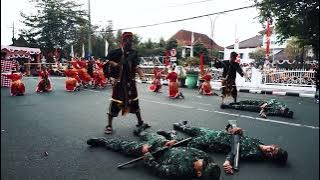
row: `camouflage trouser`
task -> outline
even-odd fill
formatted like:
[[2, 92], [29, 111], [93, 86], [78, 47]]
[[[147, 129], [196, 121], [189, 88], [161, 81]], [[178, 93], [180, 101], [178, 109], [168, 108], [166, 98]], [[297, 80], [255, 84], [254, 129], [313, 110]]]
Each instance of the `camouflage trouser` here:
[[242, 101], [235, 103], [229, 103], [231, 104], [227, 105], [227, 108], [241, 110], [255, 112], [263, 112], [267, 115], [272, 116], [277, 116], [290, 117], [292, 112], [290, 112], [289, 108], [276, 104], [269, 104], [263, 107], [260, 107], [263, 105], [268, 102], [252, 100], [244, 100], [246, 101]]
[[107, 139], [105, 142], [105, 147], [113, 151], [119, 152], [125, 155], [133, 157], [139, 157], [143, 155], [142, 151], [142, 147], [144, 143], [139, 142], [135, 141], [130, 141], [118, 139]]
[[142, 141], [140, 142], [136, 141], [132, 141], [117, 139], [107, 139], [105, 142], [105, 147], [108, 149], [133, 157], [139, 157], [143, 155], [142, 152], [142, 145], [147, 144], [151, 147], [150, 151], [153, 151], [163, 146], [166, 141], [167, 143], [167, 139], [164, 137], [155, 133], [150, 133], [142, 132], [140, 136], [139, 137]]
[[254, 112], [259, 112], [261, 111], [261, 107], [260, 106], [264, 103], [260, 101], [246, 100], [245, 101], [241, 101], [236, 103], [231, 103], [226, 107], [228, 108], [240, 110], [242, 110]]

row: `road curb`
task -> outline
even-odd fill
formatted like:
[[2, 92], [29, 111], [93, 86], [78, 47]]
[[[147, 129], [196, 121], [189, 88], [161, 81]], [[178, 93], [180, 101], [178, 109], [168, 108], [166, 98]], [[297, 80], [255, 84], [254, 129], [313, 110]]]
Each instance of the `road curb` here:
[[264, 90], [247, 89], [238, 89], [239, 92], [245, 92], [252, 93], [263, 94], [278, 95], [285, 96], [289, 96], [302, 97], [315, 98], [315, 94], [305, 93], [292, 92], [288, 91], [289, 92], [284, 91], [280, 91], [274, 90], [276, 91]]
[[[291, 91], [285, 92], [287, 91], [283, 91], [273, 90], [275, 91], [269, 90], [251, 89], [244, 89], [240, 88], [239, 90], [238, 88], [238, 92], [250, 93], [259, 94], [264, 94], [275, 95], [286, 96], [303, 97], [311, 98], [315, 98], [315, 94], [305, 93], [289, 92]], [[223, 88], [215, 86], [217, 87], [212, 87], [213, 90], [219, 91]], [[151, 84], [151, 81], [147, 82], [136, 81], [142, 83], [146, 83]]]

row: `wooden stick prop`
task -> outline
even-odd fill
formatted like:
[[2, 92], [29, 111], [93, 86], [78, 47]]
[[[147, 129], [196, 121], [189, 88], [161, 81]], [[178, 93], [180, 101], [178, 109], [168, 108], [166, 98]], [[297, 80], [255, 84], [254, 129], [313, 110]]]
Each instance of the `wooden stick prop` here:
[[[117, 168], [121, 168], [127, 165], [137, 162], [141, 160], [143, 160], [144, 156], [140, 156], [142, 157], [137, 158], [125, 163], [118, 165]], [[184, 143], [191, 140], [192, 138], [193, 137], [189, 137], [189, 138], [182, 140], [174, 144], [172, 147], [175, 147]], [[164, 151], [170, 149], [169, 147], [164, 147], [166, 148], [163, 148], [152, 153], [151, 154], [151, 155], [155, 155], [156, 154]]]

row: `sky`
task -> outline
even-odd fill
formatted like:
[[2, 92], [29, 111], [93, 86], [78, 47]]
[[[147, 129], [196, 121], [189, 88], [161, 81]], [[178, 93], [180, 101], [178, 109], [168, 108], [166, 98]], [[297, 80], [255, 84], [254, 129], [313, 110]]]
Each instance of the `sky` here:
[[[181, 19], [228, 10], [252, 5], [254, 0], [162, 0], [90, 0], [91, 10], [91, 21], [93, 25], [106, 26], [108, 20], [112, 20], [114, 25], [114, 29], [125, 28], [164, 22]], [[213, 40], [220, 46], [225, 47], [234, 44], [236, 36], [241, 41], [257, 35], [259, 31], [263, 29], [257, 18], [258, 12], [255, 7], [219, 15], [206, 16], [201, 18], [174, 23], [142, 28], [129, 29], [124, 31], [130, 31], [141, 36], [143, 41], [147, 41], [149, 38], [153, 41], [158, 42], [161, 37], [167, 40], [177, 32], [182, 29], [205, 34], [211, 37], [211, 32], [213, 29]], [[19, 31], [25, 26], [21, 23], [22, 19], [20, 12], [30, 15], [36, 11], [30, 0], [1, 0], [1, 45], [8, 45], [12, 43], [12, 24], [15, 23], [15, 37], [18, 37]], [[88, 0], [78, 0], [77, 2], [83, 4], [83, 9], [88, 10]], [[213, 21], [213, 28], [210, 26]]]

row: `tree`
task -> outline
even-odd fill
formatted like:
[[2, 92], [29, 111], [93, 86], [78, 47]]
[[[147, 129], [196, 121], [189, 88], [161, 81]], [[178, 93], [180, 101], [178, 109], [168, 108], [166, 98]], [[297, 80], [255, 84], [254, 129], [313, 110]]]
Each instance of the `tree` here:
[[159, 47], [161, 48], [165, 48], [166, 47], [166, 43], [163, 37], [161, 37], [159, 41]]
[[178, 43], [176, 39], [171, 39], [167, 42], [166, 46], [166, 50], [170, 50], [174, 48], [176, 49], [178, 47]]
[[118, 47], [121, 45], [122, 33], [122, 31], [120, 30], [118, 30], [116, 36], [116, 43]]
[[154, 48], [155, 46], [155, 44], [151, 41], [150, 37], [146, 43], [144, 43], [145, 48], [150, 49]]
[[297, 38], [291, 38], [293, 39], [289, 40], [287, 44], [285, 49], [284, 50], [285, 54], [289, 59], [290, 60], [298, 60], [302, 50], [299, 45], [298, 40]]
[[307, 51], [309, 50], [307, 49], [311, 49], [310, 46], [300, 47], [299, 41], [297, 38], [293, 37], [288, 41], [288, 42], [284, 50], [284, 52], [286, 56], [290, 60], [295, 60], [299, 62], [300, 63], [298, 63], [300, 67], [303, 67], [305, 63], [304, 62], [304, 61], [312, 58], [313, 57], [308, 57]]
[[199, 57], [200, 57], [200, 54], [203, 53], [204, 55], [204, 64], [209, 64], [209, 53], [207, 48], [205, 48], [205, 47], [202, 43], [198, 42], [196, 42], [196, 44], [194, 46], [194, 56]]
[[109, 19], [107, 27], [104, 29], [106, 30], [102, 29], [102, 31], [105, 31], [102, 35], [104, 39], [108, 41], [109, 46], [108, 50], [111, 50], [116, 48], [117, 47], [115, 39], [113, 32], [113, 22], [114, 21], [110, 20]]
[[299, 44], [303, 49], [307, 45], [311, 45], [315, 53], [317, 60], [319, 57], [319, 1], [317, 0], [293, 0], [289, 1], [271, 0], [263, 0], [260, 2], [255, 1], [260, 14], [260, 22], [265, 23], [268, 17], [275, 22], [276, 29], [279, 34], [280, 42], [283, 42], [287, 39], [291, 37], [296, 37]]
[[78, 30], [83, 27], [88, 26], [88, 21], [83, 17], [86, 16], [86, 12], [80, 9], [82, 5], [77, 4], [73, 1], [63, 0], [32, 0], [29, 2], [35, 3], [34, 7], [37, 8], [37, 14], [33, 15], [27, 15], [23, 13], [20, 15], [24, 18], [23, 22], [26, 28], [22, 29], [22, 35], [26, 36], [28, 40], [29, 39], [35, 38], [40, 45], [40, 46], [45, 47], [47, 50], [52, 52], [54, 47], [58, 46], [62, 48], [70, 41], [74, 41]]
[[265, 49], [260, 47], [261, 48], [257, 48], [254, 52], [249, 53], [249, 58], [253, 59], [255, 60], [255, 64], [254, 62], [256, 68], [260, 67], [258, 66], [263, 66], [264, 64], [266, 51]]

